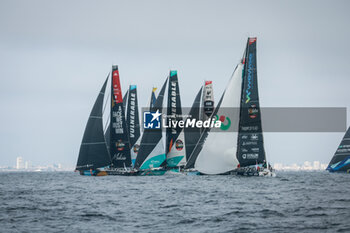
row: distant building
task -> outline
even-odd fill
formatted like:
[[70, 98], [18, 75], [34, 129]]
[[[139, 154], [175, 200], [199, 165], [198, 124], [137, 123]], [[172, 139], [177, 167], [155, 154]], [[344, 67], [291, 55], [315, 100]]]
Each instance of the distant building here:
[[31, 166], [31, 162], [30, 161], [26, 161], [25, 164], [25, 169], [29, 169], [33, 166]]
[[314, 161], [313, 164], [313, 169], [316, 170], [320, 170], [320, 162], [318, 161]]
[[290, 170], [295, 170], [296, 171], [301, 169], [301, 167], [297, 164], [295, 163], [291, 165], [289, 169]]
[[302, 170], [313, 170], [312, 163], [308, 161], [306, 161], [303, 163]]
[[278, 170], [282, 170], [283, 168], [283, 164], [281, 163], [276, 163], [273, 165], [274, 169]]
[[329, 164], [321, 164], [320, 161], [316, 161], [310, 162], [311, 161], [306, 161], [301, 165], [299, 165], [295, 163], [288, 165], [287, 165], [280, 163], [275, 163], [273, 167], [274, 167], [274, 169], [282, 171], [321, 171], [326, 169], [328, 165]]
[[16, 169], [23, 169], [24, 168], [23, 159], [22, 157], [17, 157], [16, 162]]

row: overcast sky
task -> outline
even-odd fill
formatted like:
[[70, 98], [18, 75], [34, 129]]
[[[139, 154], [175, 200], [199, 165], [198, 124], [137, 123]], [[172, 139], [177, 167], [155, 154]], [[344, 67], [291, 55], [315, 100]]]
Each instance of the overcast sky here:
[[[204, 79], [213, 80], [215, 99], [219, 99], [237, 63], [242, 56], [248, 36], [257, 36], [258, 71], [260, 102], [262, 107], [350, 107], [349, 89], [350, 85], [349, 75], [350, 53], [348, 43], [350, 32], [350, 1], [295, 1], [223, 1], [206, 0], [192, 1], [168, 1], [164, 0], [154, 1], [87, 1], [32, 1], [2, 0], [0, 4], [0, 111], [0, 165], [14, 165], [17, 155], [36, 164], [62, 163], [67, 166], [75, 166], [84, 129], [90, 112], [98, 92], [113, 63], [119, 65], [123, 92], [131, 84], [138, 84], [139, 105], [144, 106], [148, 100], [152, 86], [161, 86], [170, 69], [178, 69], [182, 106], [190, 106]], [[328, 164], [344, 133], [268, 133], [264, 135], [267, 155], [270, 161], [288, 163], [318, 160]]]

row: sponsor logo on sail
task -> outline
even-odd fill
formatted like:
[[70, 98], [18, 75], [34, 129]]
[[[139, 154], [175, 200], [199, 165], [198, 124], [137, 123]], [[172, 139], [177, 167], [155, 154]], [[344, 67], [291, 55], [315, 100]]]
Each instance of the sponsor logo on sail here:
[[256, 153], [245, 153], [247, 154], [242, 154], [242, 158], [245, 159], [258, 159], [258, 154]]
[[138, 153], [139, 149], [140, 146], [137, 144], [136, 143], [133, 147], [133, 151], [136, 155]]
[[248, 107], [248, 114], [251, 119], [255, 119], [256, 118], [258, 113], [258, 109], [256, 105], [254, 104], [253, 103], [250, 107], [249, 109]]
[[176, 140], [175, 146], [178, 151], [181, 151], [183, 148], [183, 144], [182, 140], [178, 139], [179, 140]]
[[[172, 81], [170, 82], [171, 84], [171, 98], [170, 96], [171, 102], [171, 115], [173, 119], [175, 119], [177, 107], [176, 102], [176, 91], [177, 89], [176, 82]], [[175, 134], [177, 133], [175, 128], [172, 128], [171, 132], [173, 133], [171, 134]]]
[[125, 147], [125, 143], [120, 139], [116, 142], [116, 147], [118, 151], [123, 151]]
[[204, 100], [210, 100], [214, 99], [212, 97], [212, 81], [206, 81], [205, 86], [205, 90], [204, 88], [203, 94]]
[[251, 91], [250, 91], [252, 87], [253, 83], [253, 66], [252, 62], [253, 58], [253, 54], [251, 52], [249, 55], [248, 63], [248, 67], [247, 84], [246, 95], [246, 99], [245, 103], [248, 103], [251, 99], [250, 94], [251, 96]]
[[249, 38], [249, 45], [254, 44], [252, 43], [256, 42], [257, 38], [255, 37], [253, 38]]
[[255, 131], [259, 129], [259, 127], [257, 126], [241, 126], [241, 130], [244, 131]]
[[243, 142], [242, 145], [242, 146], [246, 146], [257, 145], [257, 141], [245, 141], [247, 142]]
[[117, 110], [112, 110], [112, 127], [114, 130], [116, 134], [123, 134], [124, 132], [122, 124], [122, 107], [119, 105]]
[[113, 92], [114, 100], [116, 104], [121, 103], [123, 102], [121, 90], [121, 88], [119, 76], [119, 72], [118, 70], [114, 70], [112, 74], [113, 74], [112, 79], [113, 88]]
[[212, 81], [207, 81], [206, 80], [205, 85], [203, 92], [204, 110], [204, 115], [205, 113], [206, 117], [210, 117], [212, 114], [214, 109], [213, 92], [212, 85]]
[[129, 124], [129, 128], [130, 138], [134, 138], [135, 136], [135, 110], [136, 98], [136, 94], [134, 93], [130, 93], [130, 109]]
[[113, 156], [113, 160], [126, 160], [126, 158], [122, 153], [118, 153]]
[[[230, 118], [223, 115], [220, 116], [220, 118], [217, 114], [216, 116], [216, 120], [219, 120], [221, 123], [220, 129], [224, 130], [225, 131], [229, 129], [231, 125], [231, 121]], [[225, 125], [224, 123], [226, 119], [227, 123]]]

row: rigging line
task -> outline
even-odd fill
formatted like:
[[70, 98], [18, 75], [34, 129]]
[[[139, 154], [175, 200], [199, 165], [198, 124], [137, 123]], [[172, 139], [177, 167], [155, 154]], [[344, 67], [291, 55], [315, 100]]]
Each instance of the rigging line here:
[[111, 93], [109, 93], [106, 99], [107, 100], [103, 109], [102, 116], [104, 113], [106, 108], [108, 103], [109, 103], [108, 99], [109, 99]]
[[96, 142], [84, 143], [84, 142], [80, 144], [83, 145], [92, 145], [99, 144], [103, 144], [106, 142], [104, 141], [102, 142]]

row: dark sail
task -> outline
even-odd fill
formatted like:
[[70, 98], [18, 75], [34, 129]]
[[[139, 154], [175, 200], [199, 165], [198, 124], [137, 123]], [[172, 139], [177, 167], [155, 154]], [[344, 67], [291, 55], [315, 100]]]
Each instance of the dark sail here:
[[350, 127], [349, 127], [340, 144], [332, 159], [329, 164], [327, 168], [328, 171], [333, 172], [350, 172]]
[[[167, 113], [167, 121], [170, 126], [169, 121], [178, 122], [182, 120], [182, 112], [180, 96], [179, 85], [178, 80], [177, 71], [170, 71], [168, 86], [168, 90]], [[168, 154], [171, 150], [179, 135], [183, 128], [178, 127], [168, 127], [166, 130], [166, 146], [167, 162], [167, 166], [172, 167], [177, 166], [178, 162], [175, 158], [168, 158]], [[184, 143], [180, 140], [181, 144]]]
[[[136, 159], [135, 163], [134, 168], [139, 169], [144, 162], [162, 138], [162, 130], [160, 129], [144, 129], [143, 135], [142, 136], [139, 150]], [[151, 109], [151, 112], [155, 112], [158, 110], [160, 114], [161, 113], [162, 113], [163, 100], [166, 86], [167, 82], [168, 79], [166, 79], [159, 94], [155, 104]]]
[[[191, 168], [193, 168], [197, 158], [202, 149], [206, 139], [208, 136], [211, 129], [212, 128], [204, 128], [204, 129], [201, 134], [199, 139], [190, 156], [185, 167], [186, 169]], [[213, 113], [213, 115], [216, 115], [219, 109], [220, 109], [221, 103], [225, 94], [225, 90], [220, 99], [220, 100]]]
[[107, 148], [103, 130], [103, 123], [102, 119], [103, 103], [104, 95], [108, 78], [108, 76], [96, 100], [89, 117], [85, 130], [80, 149], [77, 163], [76, 170], [87, 170], [105, 167], [111, 164], [111, 160]]
[[112, 160], [113, 167], [119, 168], [128, 167], [132, 167], [131, 159], [129, 141], [128, 135], [125, 118], [121, 88], [119, 76], [118, 66], [113, 66], [112, 69], [111, 100], [111, 110], [110, 123], [111, 127], [110, 134], [110, 153]]
[[128, 93], [129, 93], [128, 98], [128, 107], [127, 111], [126, 124], [128, 127], [129, 137], [130, 147], [132, 147], [136, 142], [140, 136], [140, 123], [139, 118], [138, 105], [137, 92], [136, 85], [130, 85]]
[[123, 106], [125, 114], [127, 111], [126, 106], [127, 108], [127, 102], [128, 94], [129, 90], [127, 90], [123, 97]]
[[261, 122], [261, 116], [258, 91], [256, 48], [256, 38], [248, 38], [247, 45], [243, 62], [244, 66], [243, 71], [241, 103], [240, 111], [239, 132], [237, 151], [237, 158], [241, 167], [263, 163], [266, 159], [265, 154]]
[[[107, 129], [105, 131], [105, 139], [107, 144], [107, 148], [109, 152], [110, 150], [110, 133], [111, 135], [110, 130], [110, 122], [107, 126]], [[127, 98], [128, 93], [128, 89], [124, 95], [123, 100], [123, 106], [125, 113], [126, 111], [126, 106], [125, 102]]]
[[[111, 124], [109, 124], [108, 123], [107, 128], [105, 132], [105, 136], [107, 145], [108, 152], [109, 150], [109, 145], [111, 141], [110, 138], [111, 140]], [[128, 91], [130, 90], [127, 90], [124, 95], [123, 98], [123, 106], [125, 113], [126, 111], [126, 103], [127, 97], [129, 92]]]
[[130, 148], [132, 149], [130, 151], [132, 163], [135, 164], [136, 159], [140, 145], [140, 124], [138, 106], [137, 89], [136, 85], [130, 85], [129, 87], [128, 94], [129, 92], [128, 99], [127, 118], [127, 124], [129, 135]]
[[[107, 127], [105, 134], [105, 135], [107, 146], [108, 152], [109, 150], [109, 145], [111, 141], [110, 138], [111, 140], [111, 124], [108, 124]], [[123, 106], [125, 113], [126, 111], [126, 103], [129, 91], [130, 90], [126, 90], [126, 91], [123, 97]]]
[[212, 114], [214, 110], [214, 98], [212, 85], [212, 81], [205, 81], [203, 92], [203, 98], [202, 96], [203, 106], [203, 120], [205, 120], [209, 118]]
[[[201, 132], [200, 128], [194, 127], [196, 128], [189, 128], [185, 127], [184, 132], [185, 132], [185, 136], [186, 156], [186, 160], [188, 161], [190, 156], [200, 137], [200, 132]], [[200, 101], [203, 87], [201, 87], [201, 88], [197, 94], [190, 110], [188, 114], [190, 117], [186, 118], [190, 120], [195, 119], [199, 120], [200, 115]]]

